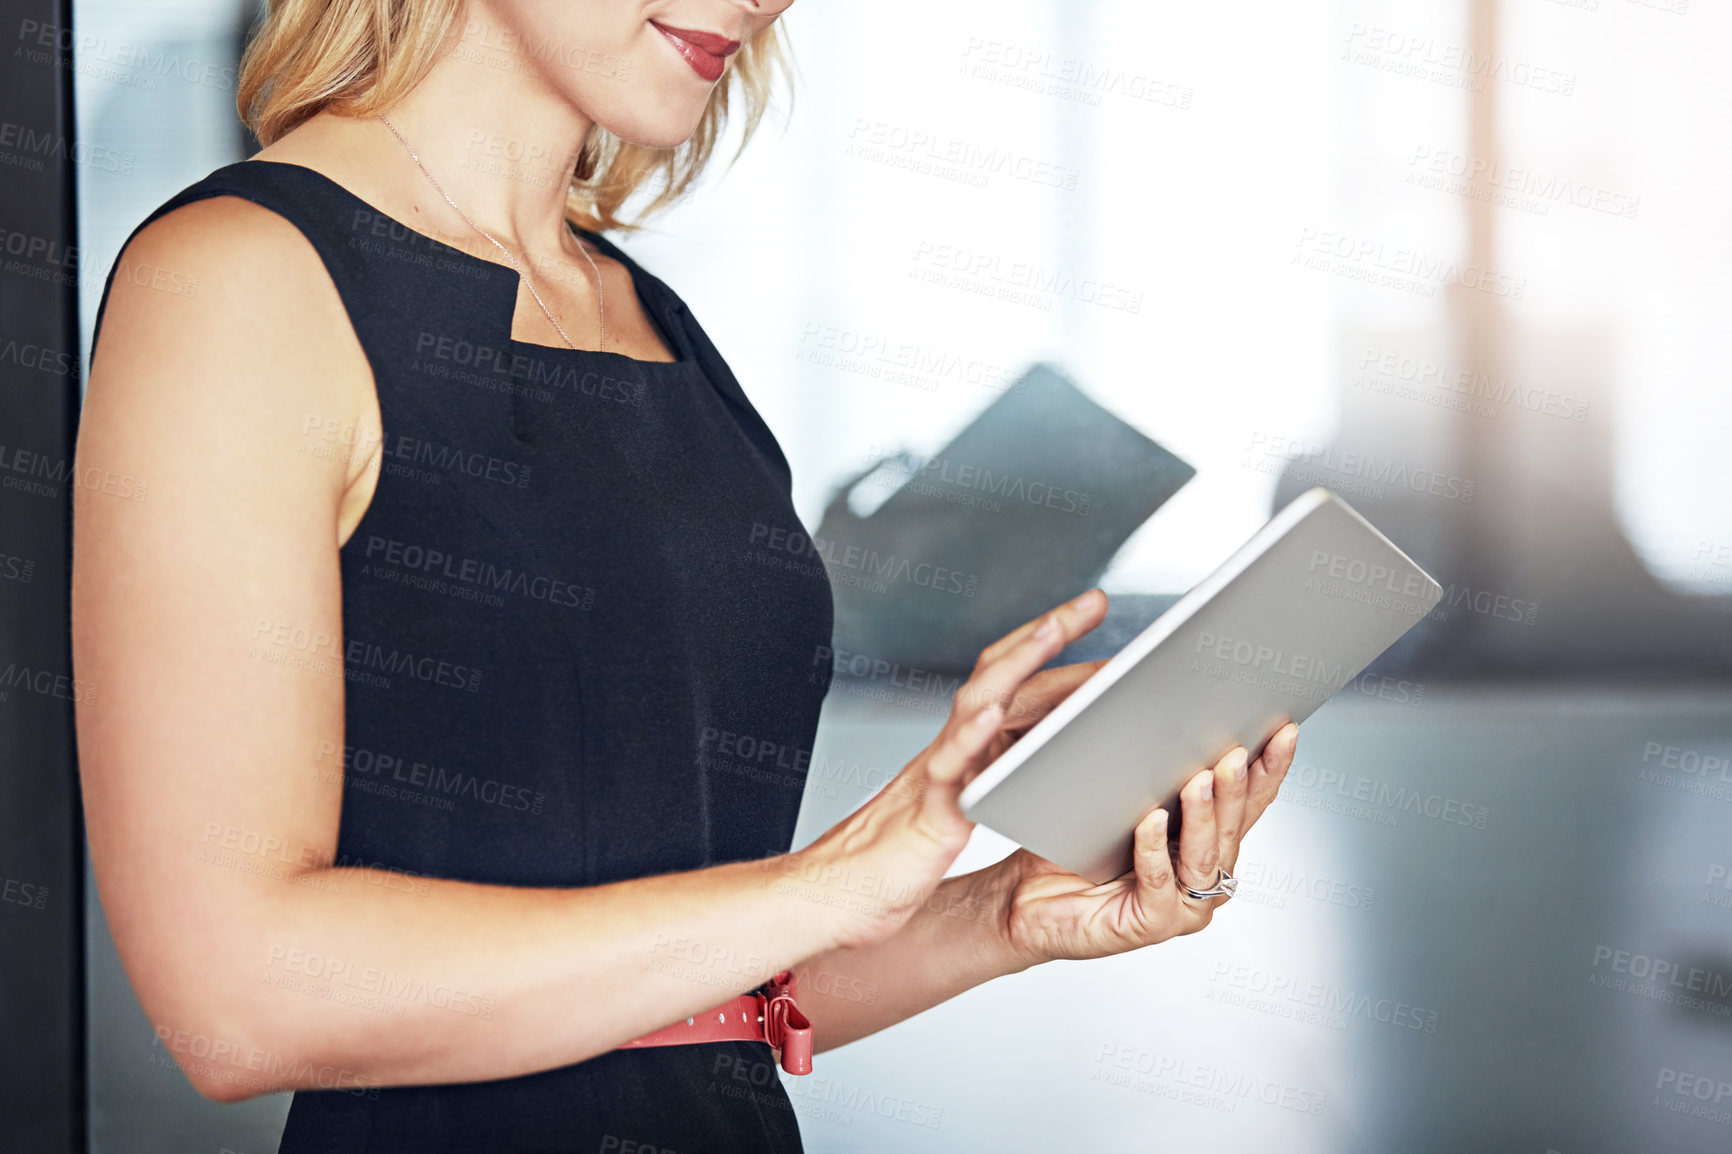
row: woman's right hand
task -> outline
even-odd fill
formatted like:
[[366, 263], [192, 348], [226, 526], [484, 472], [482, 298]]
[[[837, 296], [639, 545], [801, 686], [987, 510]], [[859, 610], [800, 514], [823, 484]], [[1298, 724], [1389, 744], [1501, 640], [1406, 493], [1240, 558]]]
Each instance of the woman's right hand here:
[[1010, 632], [983, 651], [967, 681], [957, 690], [952, 711], [938, 737], [865, 804], [802, 850], [784, 859], [777, 891], [842, 910], [840, 946], [857, 947], [884, 940], [899, 930], [930, 896], [968, 840], [974, 825], [959, 809], [959, 793], [1004, 747], [1003, 733], [1023, 728], [1027, 714], [1043, 714], [1090, 675], [1101, 663], [1037, 672], [1069, 643], [1096, 627], [1105, 616], [1107, 597], [1093, 589]]

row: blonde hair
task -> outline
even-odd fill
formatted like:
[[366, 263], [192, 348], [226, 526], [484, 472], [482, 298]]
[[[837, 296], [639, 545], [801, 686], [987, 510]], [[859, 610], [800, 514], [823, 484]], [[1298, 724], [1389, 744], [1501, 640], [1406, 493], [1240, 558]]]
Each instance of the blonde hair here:
[[[263, 144], [268, 145], [322, 111], [365, 117], [386, 111], [409, 93], [433, 67], [462, 10], [464, 0], [269, 0], [269, 10], [245, 51], [238, 80], [237, 107], [246, 125]], [[741, 150], [772, 103], [777, 76], [787, 67], [779, 20], [740, 48], [723, 82], [716, 86], [693, 134], [676, 149], [654, 149], [624, 141], [597, 125], [580, 153], [568, 195], [567, 218], [590, 231], [637, 228], [639, 220], [680, 198], [700, 176], [723, 134], [736, 93], [742, 105]], [[655, 188], [655, 194], [629, 221], [621, 215], [627, 201], [645, 188]]]

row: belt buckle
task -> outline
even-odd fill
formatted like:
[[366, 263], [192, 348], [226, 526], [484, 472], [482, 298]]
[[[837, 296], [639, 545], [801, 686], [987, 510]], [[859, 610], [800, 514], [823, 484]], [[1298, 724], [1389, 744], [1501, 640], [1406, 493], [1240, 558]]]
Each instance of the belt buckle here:
[[811, 1024], [797, 1006], [794, 996], [794, 974], [790, 969], [777, 974], [754, 992], [759, 1004], [760, 1019], [765, 1041], [780, 1054], [780, 1064], [786, 1072], [796, 1075], [810, 1074], [812, 1067]]

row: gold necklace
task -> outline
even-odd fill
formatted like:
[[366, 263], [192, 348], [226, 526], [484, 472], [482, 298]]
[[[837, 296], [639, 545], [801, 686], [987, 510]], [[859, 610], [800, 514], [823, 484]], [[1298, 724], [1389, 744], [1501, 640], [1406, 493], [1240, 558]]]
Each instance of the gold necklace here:
[[[517, 273], [546, 317], [568, 346], [574, 349], [578, 348], [548, 307], [525, 268], [521, 266], [507, 247], [473, 221], [455, 202], [428, 170], [413, 147], [385, 115], [380, 114], [379, 118], [402, 144], [423, 174], [441, 196], [473, 230], [493, 244]], [[579, 250], [589, 264], [595, 277], [598, 299], [598, 351], [605, 348], [605, 303], [602, 279], [599, 268], [579, 239]]]

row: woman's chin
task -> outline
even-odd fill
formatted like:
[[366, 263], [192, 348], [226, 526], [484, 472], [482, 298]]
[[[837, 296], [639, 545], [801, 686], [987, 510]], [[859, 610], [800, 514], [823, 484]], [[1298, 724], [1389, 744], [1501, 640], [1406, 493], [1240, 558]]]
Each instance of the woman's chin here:
[[614, 118], [597, 118], [597, 123], [622, 141], [650, 149], [674, 149], [685, 143], [696, 130], [702, 118], [703, 106], [699, 105], [695, 110], [688, 113], [682, 110], [678, 115], [665, 113], [653, 116], [644, 116], [641, 110], [634, 110], [632, 114]]

